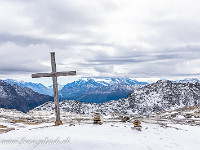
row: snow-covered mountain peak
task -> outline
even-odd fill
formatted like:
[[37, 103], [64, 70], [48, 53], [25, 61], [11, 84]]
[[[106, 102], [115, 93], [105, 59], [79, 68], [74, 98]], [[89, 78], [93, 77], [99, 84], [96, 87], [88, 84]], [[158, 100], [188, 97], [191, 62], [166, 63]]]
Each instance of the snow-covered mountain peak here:
[[189, 83], [187, 82], [195, 84], [196, 83], [200, 83], [199, 79], [195, 78], [186, 78], [182, 80], [177, 80], [174, 82], [181, 83]]

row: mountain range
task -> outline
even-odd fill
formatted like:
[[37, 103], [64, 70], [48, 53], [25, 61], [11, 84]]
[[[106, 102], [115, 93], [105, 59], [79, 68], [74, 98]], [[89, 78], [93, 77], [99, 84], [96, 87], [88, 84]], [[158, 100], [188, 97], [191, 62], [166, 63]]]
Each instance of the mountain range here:
[[81, 79], [65, 85], [59, 92], [60, 97], [64, 100], [78, 100], [82, 102], [96, 103], [100, 103], [105, 102], [111, 100], [117, 100], [122, 98], [126, 98], [127, 96], [133, 89], [141, 87], [149, 83], [145, 82], [138, 82], [137, 80], [133, 80], [128, 78], [83, 78]]
[[[114, 113], [142, 113], [140, 114], [158, 112], [180, 107], [185, 106], [198, 105], [199, 103], [200, 96], [199, 79], [191, 79], [172, 81], [164, 80], [160, 80], [155, 83], [151, 84], [147, 84], [146, 82], [138, 82], [138, 81], [126, 78], [81, 78], [83, 79], [66, 84], [59, 92], [60, 97], [65, 101], [60, 102], [61, 108], [66, 111], [70, 111], [80, 113], [88, 113], [92, 111], [97, 109], [103, 113], [113, 112]], [[15, 109], [26, 112], [40, 105], [37, 109], [53, 109], [54, 104], [50, 101], [53, 101], [53, 97], [35, 92], [31, 89], [41, 89], [45, 92], [45, 89], [52, 89], [41, 84], [22, 82], [17, 82], [13, 80], [7, 80], [7, 82], [0, 80], [0, 107], [4, 108]], [[46, 102], [47, 104], [41, 105]], [[51, 107], [48, 106], [52, 105]]]
[[[127, 78], [82, 78], [77, 81], [72, 82], [67, 84], [63, 86], [59, 84], [59, 96], [60, 100], [69, 100], [73, 99], [74, 100], [78, 100], [83, 102], [100, 103], [105, 102], [111, 100], [117, 100], [122, 98], [126, 98], [127, 96], [133, 89], [141, 87], [149, 83], [145, 82], [139, 82], [136, 80], [131, 79]], [[42, 94], [53, 96], [53, 91], [52, 86], [47, 87], [40, 83], [34, 83], [30, 82], [18, 81], [10, 79], [4, 80], [4, 81], [9, 83], [12, 85], [16, 84], [22, 87], [25, 87], [30, 88], [34, 91], [39, 93]]]
[[[168, 80], [160, 80], [155, 83], [146, 85], [143, 87], [135, 89], [129, 94], [127, 98], [114, 101], [110, 101], [102, 103], [97, 104], [93, 103], [83, 103], [79, 101], [67, 100], [60, 102], [60, 107], [62, 111], [72, 112], [76, 113], [87, 114], [94, 113], [96, 110], [103, 114], [118, 113], [128, 114], [132, 113], [143, 114], [148, 114], [155, 113], [168, 110], [172, 110], [186, 106], [194, 106], [200, 104], [200, 85], [197, 81], [195, 84], [187, 82], [188, 83], [175, 83]], [[35, 108], [34, 110], [41, 110], [54, 111], [54, 105], [51, 101], [44, 104]]]
[[[101, 78], [83, 78], [74, 82], [64, 85], [66, 86], [59, 85], [60, 89], [59, 94], [61, 100], [67, 100], [72, 99], [84, 102], [97, 103], [101, 103], [112, 100], [117, 100], [121, 98], [125, 98], [134, 88], [142, 87], [147, 83], [125, 78], [105, 78], [107, 79]], [[12, 80], [11, 78], [6, 80], [1, 80], [0, 89], [0, 107], [4, 108], [15, 109], [22, 111], [22, 112], [26, 112], [44, 103], [49, 101], [53, 101], [53, 97], [49, 96], [53, 92], [52, 86], [46, 87], [43, 84], [37, 83], [28, 82]]]

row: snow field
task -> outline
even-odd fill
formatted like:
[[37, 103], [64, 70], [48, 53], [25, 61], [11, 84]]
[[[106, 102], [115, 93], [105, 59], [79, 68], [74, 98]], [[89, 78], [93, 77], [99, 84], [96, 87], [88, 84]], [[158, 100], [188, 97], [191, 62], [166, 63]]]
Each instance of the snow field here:
[[[46, 123], [38, 125], [25, 125], [21, 123], [17, 123], [19, 127], [14, 130], [7, 133], [0, 134], [0, 142], [4, 140], [12, 140], [17, 141], [24, 140], [29, 140], [36, 141], [48, 139], [49, 140], [58, 140], [63, 141], [68, 139], [70, 143], [64, 144], [41, 144], [37, 145], [25, 144], [1, 144], [0, 150], [29, 150], [33, 149], [38, 150], [56, 149], [61, 150], [122, 150], [191, 150], [198, 150], [200, 146], [200, 140], [199, 135], [200, 131], [200, 127], [198, 126], [181, 125], [167, 124], [171, 127], [165, 128], [158, 126], [160, 125], [152, 124], [142, 123], [142, 132], [132, 130], [133, 124], [129, 123], [107, 123], [100, 126], [99, 125], [85, 124], [77, 124], [74, 126], [69, 126], [69, 124], [65, 124], [61, 126], [53, 126], [53, 123]], [[9, 126], [9, 123], [2, 124]], [[45, 128], [38, 128], [43, 127]]]

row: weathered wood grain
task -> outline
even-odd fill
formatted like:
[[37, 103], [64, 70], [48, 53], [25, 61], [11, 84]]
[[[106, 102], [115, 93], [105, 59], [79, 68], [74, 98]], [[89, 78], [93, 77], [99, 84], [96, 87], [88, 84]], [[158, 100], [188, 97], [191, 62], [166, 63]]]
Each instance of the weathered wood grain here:
[[53, 77], [53, 74], [51, 73], [35, 73], [37, 74], [32, 74], [32, 78], [36, 78], [45, 77]]
[[59, 76], [72, 76], [76, 75], [76, 71], [70, 71], [66, 72], [56, 72], [56, 76], [58, 77]]
[[[56, 118], [56, 122], [60, 121], [60, 113], [59, 104], [58, 89], [57, 80], [57, 76], [53, 76], [52, 78], [53, 82], [54, 99], [55, 107]], [[55, 52], [51, 52], [51, 60], [52, 72], [53, 74], [56, 73], [56, 67], [55, 56]]]
[[67, 72], [62, 72], [48, 73], [40, 73], [32, 74], [32, 78], [36, 78], [47, 77], [51, 77], [58, 76], [56, 77], [61, 76], [72, 76], [76, 75], [76, 71], [69, 71]]

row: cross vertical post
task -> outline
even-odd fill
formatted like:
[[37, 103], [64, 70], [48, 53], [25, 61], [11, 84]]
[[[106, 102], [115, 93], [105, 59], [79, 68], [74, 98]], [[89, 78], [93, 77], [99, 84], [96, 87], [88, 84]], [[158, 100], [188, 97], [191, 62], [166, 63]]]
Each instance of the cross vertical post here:
[[[57, 124], [60, 125], [62, 124], [62, 121], [60, 119], [60, 111], [59, 104], [58, 89], [57, 81], [57, 77], [56, 75], [52, 77], [53, 83], [54, 100], [55, 105], [56, 121], [56, 126]], [[55, 56], [55, 52], [51, 52], [51, 62], [52, 70], [52, 74], [55, 74], [56, 72], [56, 67]]]
[[54, 99], [55, 107], [56, 119], [55, 124], [56, 126], [61, 125], [62, 125], [62, 122], [60, 118], [60, 114], [59, 101], [58, 90], [57, 77], [60, 76], [72, 76], [76, 75], [76, 71], [60, 72], [56, 72], [56, 65], [55, 56], [55, 52], [51, 52], [51, 60], [52, 72], [50, 73], [40, 73], [32, 74], [32, 78], [48, 77], [52, 77], [53, 83], [53, 87]]

